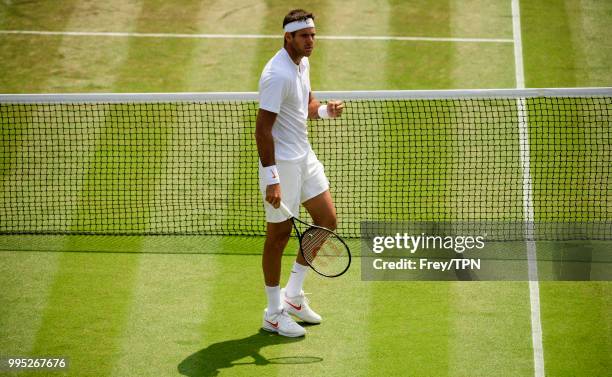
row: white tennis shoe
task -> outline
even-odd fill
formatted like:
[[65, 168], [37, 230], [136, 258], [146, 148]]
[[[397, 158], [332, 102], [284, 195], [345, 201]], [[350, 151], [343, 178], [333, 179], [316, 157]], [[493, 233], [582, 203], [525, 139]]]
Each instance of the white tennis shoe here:
[[271, 332], [275, 332], [282, 336], [291, 337], [298, 337], [306, 335], [306, 331], [303, 327], [296, 323], [294, 319], [290, 317], [284, 309], [280, 312], [268, 315], [266, 308], [264, 312], [262, 329]]
[[285, 287], [281, 291], [281, 299], [283, 308], [290, 314], [295, 316], [305, 322], [312, 324], [320, 324], [322, 319], [320, 315], [315, 312], [310, 308], [308, 299], [305, 296], [304, 292], [302, 290], [299, 296], [291, 297], [286, 296]]

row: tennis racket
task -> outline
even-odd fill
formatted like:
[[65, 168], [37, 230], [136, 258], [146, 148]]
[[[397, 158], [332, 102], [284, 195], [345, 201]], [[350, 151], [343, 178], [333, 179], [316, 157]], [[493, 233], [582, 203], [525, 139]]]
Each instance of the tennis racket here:
[[[306, 261], [313, 270], [319, 274], [326, 277], [337, 277], [345, 273], [349, 268], [351, 261], [351, 254], [349, 249], [344, 240], [331, 230], [327, 228], [307, 223], [294, 216], [285, 205], [282, 201], [279, 208], [285, 215], [290, 217], [297, 235], [299, 242], [300, 251]], [[307, 228], [301, 233], [297, 223]]]

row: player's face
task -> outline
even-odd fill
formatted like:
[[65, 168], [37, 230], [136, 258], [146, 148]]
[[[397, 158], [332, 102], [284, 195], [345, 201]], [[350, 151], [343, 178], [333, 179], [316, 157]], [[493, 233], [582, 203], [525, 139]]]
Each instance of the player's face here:
[[295, 52], [302, 56], [309, 57], [312, 53], [315, 43], [315, 28], [307, 28], [296, 31], [295, 36], [290, 38], [290, 42]]

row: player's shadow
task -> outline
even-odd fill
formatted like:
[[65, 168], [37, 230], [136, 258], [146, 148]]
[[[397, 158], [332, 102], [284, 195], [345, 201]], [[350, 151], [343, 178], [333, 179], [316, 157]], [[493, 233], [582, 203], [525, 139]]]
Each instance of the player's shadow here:
[[[293, 343], [303, 340], [303, 337], [295, 338], [290, 338], [267, 332], [260, 329], [258, 333], [245, 338], [229, 340], [212, 344], [205, 348], [189, 356], [178, 365], [178, 372], [183, 375], [191, 377], [196, 377], [215, 376], [219, 374], [220, 369], [226, 368], [239, 367], [244, 364], [267, 365], [272, 362], [265, 358], [259, 353], [262, 348], [269, 345]], [[234, 363], [234, 362], [249, 356], [253, 358], [253, 362], [243, 363]], [[323, 360], [319, 358], [309, 358], [314, 359]], [[299, 363], [299, 361], [289, 363]]]

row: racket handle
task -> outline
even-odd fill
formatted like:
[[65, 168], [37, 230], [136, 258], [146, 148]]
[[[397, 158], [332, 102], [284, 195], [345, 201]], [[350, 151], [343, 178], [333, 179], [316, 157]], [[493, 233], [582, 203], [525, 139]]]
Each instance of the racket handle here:
[[279, 209], [283, 212], [283, 214], [292, 218], [295, 217], [282, 201], [281, 201]]

